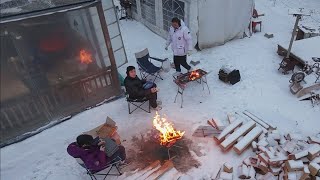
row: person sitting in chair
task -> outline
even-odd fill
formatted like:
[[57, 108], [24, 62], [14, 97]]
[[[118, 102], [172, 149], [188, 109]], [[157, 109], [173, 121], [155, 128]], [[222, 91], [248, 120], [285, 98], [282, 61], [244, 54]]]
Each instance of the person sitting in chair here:
[[145, 98], [149, 99], [150, 106], [155, 110], [161, 110], [161, 107], [159, 106], [161, 102], [157, 100], [157, 94], [158, 90], [156, 84], [145, 80], [140, 80], [136, 74], [136, 71], [134, 66], [128, 66], [126, 72], [127, 76], [124, 81], [124, 86], [125, 84], [126, 91], [131, 99], [141, 99]]
[[118, 146], [118, 150], [116, 151], [109, 157], [108, 156], [105, 151], [106, 145], [105, 141], [101, 140], [98, 138], [94, 139], [91, 135], [84, 134], [77, 136], [76, 142], [71, 143], [68, 147], [67, 150], [68, 154], [75, 158], [80, 158], [84, 163], [87, 168], [93, 171], [97, 172], [102, 170], [106, 168], [106, 166], [114, 161], [118, 156], [123, 162], [126, 158], [125, 148], [122, 145]]

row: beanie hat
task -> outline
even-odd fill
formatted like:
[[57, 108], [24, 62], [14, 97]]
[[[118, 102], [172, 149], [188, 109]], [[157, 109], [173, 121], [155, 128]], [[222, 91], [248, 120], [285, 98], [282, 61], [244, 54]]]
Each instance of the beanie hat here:
[[133, 66], [128, 66], [126, 72], [127, 75], [129, 75], [129, 72], [134, 69], [136, 68]]
[[82, 147], [84, 145], [92, 145], [94, 141], [93, 137], [90, 135], [84, 134], [82, 134], [78, 136], [76, 140], [77, 140], [77, 144]]

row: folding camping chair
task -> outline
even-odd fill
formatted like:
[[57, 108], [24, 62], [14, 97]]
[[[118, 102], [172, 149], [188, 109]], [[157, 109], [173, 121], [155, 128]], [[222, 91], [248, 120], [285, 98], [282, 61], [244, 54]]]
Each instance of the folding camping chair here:
[[143, 50], [143, 51], [135, 53], [135, 55], [139, 69], [141, 77], [141, 78], [145, 79], [150, 75], [155, 77], [153, 81], [154, 82], [157, 78], [163, 80], [161, 76], [160, 75], [160, 71], [162, 70], [162, 66], [160, 67], [155, 66], [151, 61], [152, 60], [154, 60], [162, 63], [163, 65], [163, 62], [167, 61], [167, 59], [161, 59], [149, 56], [149, 52], [147, 48]]
[[[104, 180], [108, 177], [106, 176], [118, 176], [122, 175], [122, 174], [119, 169], [120, 161], [121, 163], [121, 158], [117, 156], [115, 159], [102, 170], [98, 172], [93, 171], [87, 168], [84, 163], [80, 158], [75, 158], [79, 165], [86, 169], [87, 173], [90, 177], [93, 180], [97, 180], [97, 177], [95, 176], [104, 176]], [[112, 174], [110, 173], [112, 169], [116, 168], [117, 172], [116, 174]], [[109, 169], [106, 174], [101, 172], [105, 170], [109, 168]]]
[[[149, 99], [145, 97], [141, 99], [133, 99], [129, 97], [128, 93], [126, 93], [126, 99], [128, 103], [128, 106], [129, 114], [131, 114], [138, 109], [140, 109], [148, 113], [151, 113], [150, 108], [150, 106]], [[144, 109], [142, 106], [147, 102], [148, 102], [148, 109]], [[131, 105], [135, 106], [135, 107], [132, 111], [131, 109]]]

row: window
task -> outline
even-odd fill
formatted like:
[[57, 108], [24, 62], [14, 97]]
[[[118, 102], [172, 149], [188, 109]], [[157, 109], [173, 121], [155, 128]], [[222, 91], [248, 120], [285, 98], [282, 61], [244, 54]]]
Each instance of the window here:
[[155, 8], [155, 0], [142, 0], [140, 1], [141, 3], [142, 18], [146, 20], [148, 22], [154, 25], [156, 25], [156, 21]]
[[182, 2], [178, 0], [163, 0], [163, 29], [167, 31], [170, 27], [171, 25], [171, 21], [173, 17], [177, 17], [180, 19], [184, 20], [184, 14], [185, 16], [184, 9], [184, 2]]

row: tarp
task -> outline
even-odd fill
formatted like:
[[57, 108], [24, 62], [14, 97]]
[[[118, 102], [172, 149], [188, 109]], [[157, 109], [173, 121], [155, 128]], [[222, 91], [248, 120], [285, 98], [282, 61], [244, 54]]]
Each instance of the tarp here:
[[198, 40], [197, 38], [199, 48], [202, 49], [211, 47], [222, 44], [237, 37], [242, 37], [245, 30], [249, 26], [251, 14], [251, 9], [253, 5], [253, 0], [198, 0]]

